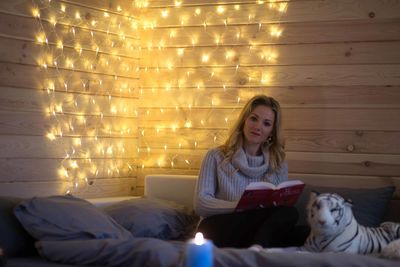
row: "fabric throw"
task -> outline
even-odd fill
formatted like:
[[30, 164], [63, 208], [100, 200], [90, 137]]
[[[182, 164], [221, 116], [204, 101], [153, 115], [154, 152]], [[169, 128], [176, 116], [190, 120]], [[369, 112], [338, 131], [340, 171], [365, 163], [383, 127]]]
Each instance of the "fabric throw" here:
[[188, 212], [182, 205], [169, 201], [152, 198], [138, 198], [124, 201], [115, 204], [104, 208], [105, 212], [126, 229], [135, 237], [149, 237], [167, 240], [184, 239], [186, 235], [190, 235], [196, 226], [199, 218], [193, 214]]
[[14, 210], [14, 214], [26, 230], [37, 240], [67, 240], [106, 239], [129, 239], [133, 238], [129, 232], [117, 223], [110, 217], [88, 201], [68, 195], [64, 196], [36, 197], [22, 201]]

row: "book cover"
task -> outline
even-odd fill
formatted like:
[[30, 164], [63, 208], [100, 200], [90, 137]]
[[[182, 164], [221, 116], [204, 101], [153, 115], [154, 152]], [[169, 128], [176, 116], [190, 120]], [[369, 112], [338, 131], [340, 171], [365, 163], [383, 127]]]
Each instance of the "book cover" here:
[[293, 206], [296, 202], [303, 190], [305, 185], [302, 181], [298, 180], [289, 180], [291, 181], [286, 181], [276, 186], [271, 183], [265, 182], [257, 182], [251, 183], [247, 186], [238, 203], [235, 209], [236, 212], [252, 209], [264, 208], [274, 206]]

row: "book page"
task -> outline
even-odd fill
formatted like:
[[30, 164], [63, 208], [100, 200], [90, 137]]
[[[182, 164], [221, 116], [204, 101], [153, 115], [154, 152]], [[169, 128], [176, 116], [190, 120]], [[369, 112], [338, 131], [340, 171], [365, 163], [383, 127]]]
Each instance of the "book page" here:
[[283, 188], [292, 186], [296, 185], [305, 184], [302, 181], [298, 180], [290, 180], [283, 182], [277, 185], [276, 188]]
[[267, 189], [272, 189], [274, 190], [278, 189], [292, 186], [296, 185], [303, 184], [303, 182], [299, 180], [290, 180], [281, 183], [276, 186], [274, 184], [267, 182], [253, 182], [249, 184], [246, 188], [246, 190]]
[[246, 190], [250, 190], [263, 189], [276, 189], [276, 186], [274, 184], [267, 182], [251, 182], [246, 188]]

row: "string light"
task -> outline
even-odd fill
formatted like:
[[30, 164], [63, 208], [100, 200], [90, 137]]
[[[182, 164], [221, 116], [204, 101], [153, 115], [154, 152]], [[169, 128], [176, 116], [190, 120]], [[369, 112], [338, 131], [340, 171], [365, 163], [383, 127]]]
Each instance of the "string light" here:
[[[137, 25], [138, 20], [124, 13], [120, 5], [116, 9], [121, 15], [107, 11], [103, 13], [104, 19], [108, 19], [106, 32], [102, 29], [95, 29], [101, 24], [96, 20], [84, 21], [81, 12], [70, 8], [70, 4], [48, 1], [33, 1], [31, 13], [37, 23], [40, 30], [36, 35], [36, 40], [41, 46], [37, 64], [43, 69], [44, 83], [48, 101], [46, 111], [51, 121], [50, 126], [45, 135], [50, 142], [57, 142], [57, 146], [64, 148], [65, 153], [58, 169], [58, 175], [65, 180], [66, 188], [64, 193], [74, 193], [78, 190], [83, 190], [82, 184], [93, 184], [97, 177], [109, 177], [123, 175], [128, 175], [127, 171], [135, 171], [134, 167], [127, 165], [126, 161], [120, 158], [126, 158], [125, 137], [116, 145], [117, 136], [128, 137], [134, 136], [131, 130], [120, 118], [137, 116], [137, 108], [131, 108], [133, 102], [125, 99], [134, 99], [135, 84], [120, 80], [119, 76], [130, 77], [132, 59], [128, 58], [126, 63], [121, 60], [120, 54], [129, 54], [135, 50], [139, 50], [126, 33], [133, 25]], [[112, 73], [113, 77], [112, 81], [104, 74], [101, 79], [96, 80], [82, 79], [80, 73], [88, 70], [108, 74], [113, 71], [107, 67], [109, 62], [120, 66], [117, 73]], [[119, 52], [111, 50], [118, 46]], [[56, 29], [57, 23], [64, 26]], [[106, 68], [102, 66], [102, 62], [106, 62]], [[61, 71], [61, 67], [70, 72]], [[40, 10], [46, 10], [42, 15]], [[102, 53], [102, 51], [112, 51], [112, 52]], [[96, 164], [102, 164], [101, 168]], [[71, 51], [77, 52], [72, 55]]]
[[[102, 10], [100, 18], [92, 19], [74, 9], [71, 4], [40, 1], [40, 5], [32, 7], [31, 14], [40, 24], [63, 25], [68, 31], [63, 32], [55, 27], [42, 27], [36, 38], [44, 52], [54, 54], [51, 60], [43, 57], [39, 65], [44, 73], [50, 73], [49, 69], [56, 69], [59, 77], [51, 77], [53, 85], [44, 86], [51, 104], [47, 111], [54, 122], [54, 129], [47, 132], [46, 137], [51, 141], [65, 143], [68, 156], [62, 163], [63, 169], [59, 176], [66, 178], [71, 185], [66, 191], [73, 192], [83, 182], [92, 182], [97, 177], [117, 175], [122, 171], [124, 166], [131, 171], [136, 169], [127, 163], [117, 164], [119, 153], [130, 153], [123, 144], [107, 143], [105, 139], [111, 142], [118, 138], [136, 136], [140, 141], [135, 150], [143, 159], [136, 164], [141, 168], [152, 167], [175, 168], [184, 161], [189, 167], [193, 164], [190, 159], [182, 159], [184, 149], [198, 149], [200, 140], [190, 134], [198, 128], [209, 129], [216, 120], [210, 118], [220, 106], [224, 96], [229, 96], [232, 112], [219, 118], [225, 122], [216, 126], [226, 130], [230, 125], [230, 120], [240, 108], [243, 100], [249, 98], [225, 80], [224, 74], [230, 72], [233, 81], [237, 80], [241, 85], [262, 86], [271, 84], [273, 77], [269, 72], [253, 72], [246, 61], [250, 58], [256, 58], [265, 64], [275, 63], [279, 55], [274, 51], [267, 51], [266, 44], [253, 42], [247, 30], [242, 32], [243, 27], [238, 27], [234, 17], [247, 10], [244, 23], [258, 31], [267, 33], [266, 38], [280, 38], [284, 32], [282, 26], [259, 20], [258, 13], [238, 3], [210, 4], [211, 8], [204, 8], [200, 5], [184, 4], [183, 0], [174, 0], [173, 6], [152, 7], [151, 12], [152, 17], [144, 15], [140, 20], [118, 5], [111, 10]], [[257, 1], [248, 5], [262, 5], [256, 8], [269, 8], [279, 14], [287, 11], [287, 2]], [[185, 141], [172, 138], [158, 146], [151, 140], [155, 135], [162, 137], [169, 133], [175, 136], [183, 135], [183, 131], [189, 132]], [[79, 72], [107, 73], [93, 80], [77, 78]], [[110, 159], [110, 164], [101, 168], [97, 166], [94, 156]], [[148, 8], [149, 0], [134, 0], [131, 7]], [[120, 122], [122, 117], [138, 119], [139, 124], [129, 126]], [[155, 84], [143, 87], [140, 79], [149, 75]], [[59, 93], [76, 97], [55, 104]], [[143, 42], [136, 38], [132, 32], [140, 30], [144, 35]], [[217, 143], [223, 140], [213, 133], [212, 142]], [[208, 88], [219, 91], [216, 95], [205, 93]], [[139, 77], [139, 81], [125, 84], [131, 77]], [[176, 21], [176, 25], [164, 27], [166, 21]], [[80, 138], [71, 143], [72, 136], [91, 136]], [[155, 125], [150, 124], [160, 115], [160, 123]], [[248, 54], [242, 53], [244, 47], [249, 47]], [[90, 163], [84, 164], [76, 158], [84, 159]], [[64, 69], [73, 74], [65, 75]], [[103, 142], [100, 147], [94, 146], [99, 142]], [[147, 126], [139, 128], [140, 122]], [[137, 58], [126, 56], [137, 54]], [[198, 97], [191, 94], [203, 93]], [[195, 27], [194, 31], [185, 27]], [[149, 58], [140, 57], [149, 54]], [[200, 142], [202, 148], [207, 145]], [[42, 15], [39, 10], [46, 10]], [[166, 98], [159, 101], [157, 97]], [[76, 170], [79, 165], [80, 173]], [[223, 29], [217, 33], [216, 29]]]

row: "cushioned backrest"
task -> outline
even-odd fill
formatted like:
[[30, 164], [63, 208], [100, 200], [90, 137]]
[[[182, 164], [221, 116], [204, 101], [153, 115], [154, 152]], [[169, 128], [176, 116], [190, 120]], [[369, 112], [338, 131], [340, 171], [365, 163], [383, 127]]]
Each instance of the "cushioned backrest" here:
[[387, 210], [384, 217], [384, 221], [391, 221], [400, 222], [400, 199], [392, 199], [389, 204], [387, 208]]
[[25, 230], [19, 222], [14, 215], [13, 211], [14, 207], [18, 205], [23, 199], [12, 197], [0, 197], [0, 247], [3, 248], [4, 252], [7, 257], [24, 256], [32, 255], [36, 253], [34, 246], [34, 240]]
[[196, 183], [198, 177], [193, 175], [147, 175], [145, 178], [145, 190], [144, 195], [148, 197], [152, 197], [167, 200], [174, 201], [190, 209], [193, 209], [193, 202]]

